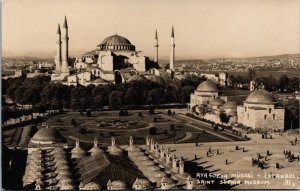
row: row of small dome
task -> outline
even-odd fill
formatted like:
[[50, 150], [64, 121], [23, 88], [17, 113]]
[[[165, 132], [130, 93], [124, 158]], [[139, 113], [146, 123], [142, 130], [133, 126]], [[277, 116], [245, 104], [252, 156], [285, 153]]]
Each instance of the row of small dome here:
[[66, 153], [62, 147], [57, 147], [52, 150], [43, 150], [39, 147], [38, 149], [30, 153], [27, 158], [27, 164], [25, 169], [25, 173], [23, 177], [23, 186], [29, 185], [36, 181], [36, 189], [43, 189], [47, 181], [48, 187], [55, 188], [60, 188], [61, 190], [68, 189], [75, 189], [73, 184], [72, 175], [69, 170], [68, 162], [66, 158]]

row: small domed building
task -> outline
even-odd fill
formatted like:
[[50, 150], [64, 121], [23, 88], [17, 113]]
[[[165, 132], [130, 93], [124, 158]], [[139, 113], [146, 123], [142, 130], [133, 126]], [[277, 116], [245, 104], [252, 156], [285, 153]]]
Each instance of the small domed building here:
[[126, 188], [126, 184], [122, 181], [119, 180], [113, 181], [111, 183], [110, 179], [107, 184], [107, 190], [125, 190]]
[[100, 190], [101, 188], [102, 187], [98, 184], [94, 182], [90, 182], [86, 184], [82, 189], [83, 190]]
[[283, 130], [284, 126], [285, 109], [279, 106], [272, 94], [264, 90], [260, 89], [250, 93], [247, 98], [242, 105], [238, 106], [237, 109], [238, 118], [238, 122], [246, 126], [254, 128], [272, 129]]
[[94, 147], [93, 148], [89, 150], [89, 154], [90, 152], [92, 157], [96, 157], [105, 153], [104, 152], [101, 148], [98, 147], [98, 141], [96, 137], [94, 140]]
[[190, 103], [189, 108], [191, 109], [198, 105], [205, 105], [209, 104], [210, 100], [217, 98], [219, 95], [219, 90], [217, 84], [216, 84], [212, 81], [207, 80], [207, 81], [202, 82], [192, 94], [191, 93], [190, 99]]
[[72, 154], [71, 158], [83, 158], [86, 154], [85, 150], [83, 150], [80, 146], [80, 144], [78, 140], [76, 140], [76, 146], [71, 150], [71, 154]]
[[142, 190], [149, 189], [151, 185], [149, 181], [146, 179], [140, 179], [138, 177], [134, 183], [133, 182], [132, 189], [137, 190]]

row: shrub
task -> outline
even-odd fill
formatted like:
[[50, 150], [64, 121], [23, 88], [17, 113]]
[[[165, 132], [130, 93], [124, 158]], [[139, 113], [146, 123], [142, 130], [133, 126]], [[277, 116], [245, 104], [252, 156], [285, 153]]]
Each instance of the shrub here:
[[172, 123], [170, 126], [170, 130], [171, 132], [175, 132], [176, 130], [174, 125]]
[[152, 106], [149, 110], [149, 114], [151, 114], [151, 115], [155, 113], [153, 112], [155, 112], [153, 107]]
[[74, 127], [78, 126], [77, 125], [77, 124], [75, 120], [76, 119], [72, 119], [71, 121], [71, 125]]
[[88, 133], [87, 132], [85, 128], [80, 128], [79, 131], [79, 133], [84, 134]]
[[91, 110], [87, 110], [86, 115], [86, 116], [91, 117], [92, 113], [91, 114]]
[[164, 130], [164, 134], [167, 135], [168, 135], [168, 130]]
[[116, 135], [115, 132], [110, 132], [109, 135], [110, 133], [110, 137], [112, 137]]
[[156, 135], [157, 133], [157, 129], [155, 127], [151, 127], [149, 130], [149, 134], [152, 135]]

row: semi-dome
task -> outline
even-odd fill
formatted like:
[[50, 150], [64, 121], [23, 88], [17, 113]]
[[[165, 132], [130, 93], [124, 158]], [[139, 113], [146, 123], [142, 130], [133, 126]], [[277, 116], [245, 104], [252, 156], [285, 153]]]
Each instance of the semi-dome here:
[[128, 82], [133, 81], [143, 80], [148, 79], [143, 75], [136, 74], [132, 76], [127, 80]]
[[98, 49], [103, 50], [135, 50], [135, 46], [131, 44], [131, 42], [126, 38], [116, 34], [108, 37], [103, 40], [101, 44], [98, 45]]
[[223, 105], [223, 109], [237, 109], [237, 105], [236, 101], [228, 101]]
[[246, 102], [251, 103], [274, 103], [275, 101], [275, 99], [272, 94], [264, 90], [257, 90], [249, 94], [246, 100]]
[[199, 85], [198, 84], [197, 91], [204, 92], [216, 92], [218, 91], [218, 87], [217, 84], [212, 81], [208, 80], [203, 82]]
[[211, 106], [223, 106], [225, 103], [225, 101], [219, 98], [215, 98], [217, 99], [211, 99], [209, 103]]
[[64, 139], [60, 132], [55, 129], [55, 128], [44, 127], [40, 129], [34, 134], [35, 135], [31, 138], [31, 142], [37, 144], [50, 144], [62, 142], [63, 138]]

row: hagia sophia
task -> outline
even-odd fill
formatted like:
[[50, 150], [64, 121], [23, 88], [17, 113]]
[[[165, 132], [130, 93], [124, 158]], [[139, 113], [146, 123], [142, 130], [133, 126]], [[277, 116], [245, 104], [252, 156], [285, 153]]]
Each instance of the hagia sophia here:
[[228, 118], [227, 124], [234, 124], [238, 123], [243, 125], [254, 129], [259, 128], [271, 129], [276, 130], [284, 130], [285, 113], [285, 109], [283, 107], [279, 106], [272, 94], [263, 89], [256, 89], [251, 92], [243, 103], [243, 105], [237, 105], [236, 101], [228, 100], [227, 96], [221, 96], [219, 88], [217, 84], [212, 81], [208, 80], [201, 83], [190, 97], [189, 111], [195, 115], [214, 122], [220, 124], [224, 123], [220, 118], [220, 114], [225, 114]]
[[155, 189], [193, 189], [202, 188], [204, 185], [199, 185], [196, 178], [192, 178], [191, 175], [185, 172], [185, 162], [182, 157], [178, 157], [175, 152], [171, 152], [169, 148], [165, 148], [148, 136], [145, 139], [145, 144], [137, 146], [133, 141], [133, 137], [129, 137], [129, 145], [121, 147], [118, 146], [114, 137], [111, 138], [111, 145], [106, 148], [101, 148], [98, 144], [97, 138], [94, 141], [94, 145], [90, 150], [86, 150], [80, 146], [78, 139], [74, 147], [68, 145], [58, 130], [47, 126], [42, 126], [34, 135], [30, 140], [30, 143], [25, 170], [22, 180], [24, 189], [46, 190], [44, 189], [55, 190], [98, 190], [102, 189], [113, 190], [117, 190], [132, 189], [136, 190]]
[[[81, 57], [75, 58], [74, 67], [70, 67], [69, 51], [68, 42], [69, 40], [67, 18], [65, 18], [62, 31], [59, 24], [58, 26], [57, 33], [57, 46], [55, 60], [55, 70], [51, 77], [52, 82], [60, 82], [67, 85], [75, 85], [79, 84], [84, 85], [95, 84], [95, 85], [111, 83], [122, 83], [126, 81], [130, 81], [132, 78], [147, 77], [151, 79], [151, 75], [155, 75], [156, 73], [151, 73], [152, 69], [159, 69], [158, 60], [158, 39], [157, 30], [155, 33], [155, 60], [152, 61], [140, 51], [136, 50], [136, 47], [128, 39], [117, 34], [107, 37], [93, 50], [83, 54]], [[170, 53], [170, 65], [168, 71], [160, 71], [163, 73], [171, 74], [174, 69], [175, 52], [174, 29], [172, 26], [171, 36]]]

